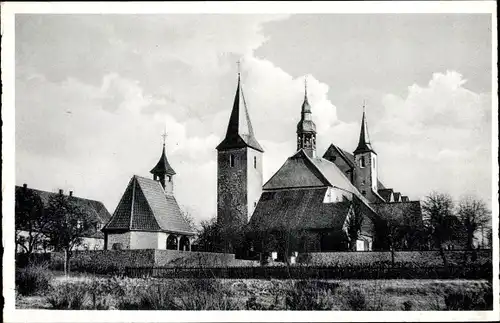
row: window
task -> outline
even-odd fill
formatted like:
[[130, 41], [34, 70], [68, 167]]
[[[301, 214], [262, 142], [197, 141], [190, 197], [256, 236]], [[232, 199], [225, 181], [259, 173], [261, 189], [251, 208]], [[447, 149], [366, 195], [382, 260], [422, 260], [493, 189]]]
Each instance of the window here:
[[172, 181], [172, 177], [171, 176], [167, 176], [168, 180], [168, 182], [171, 182]]
[[362, 190], [364, 191], [361, 192], [364, 197], [366, 195], [366, 191]]
[[360, 160], [360, 167], [363, 168], [365, 167], [365, 158], [363, 155]]
[[230, 163], [230, 167], [234, 167], [235, 163], [235, 157], [234, 155], [230, 155], [229, 158]]
[[112, 250], [122, 250], [123, 248], [123, 247], [122, 243], [114, 243], [112, 246]]
[[254, 157], [254, 168], [256, 168], [257, 164], [257, 159], [255, 155]]

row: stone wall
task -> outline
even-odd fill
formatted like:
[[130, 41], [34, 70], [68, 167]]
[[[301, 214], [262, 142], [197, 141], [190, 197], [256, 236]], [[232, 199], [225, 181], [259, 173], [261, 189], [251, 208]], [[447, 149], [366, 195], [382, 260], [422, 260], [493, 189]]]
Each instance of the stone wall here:
[[122, 249], [129, 249], [130, 247], [130, 232], [125, 232], [123, 233], [113, 233], [107, 234], [107, 249], [111, 250], [112, 249], [114, 244], [117, 243], [121, 244]]
[[[388, 251], [381, 252], [319, 252], [315, 253], [299, 254], [296, 262], [318, 265], [365, 265], [372, 264], [376, 262], [391, 262], [391, 253]], [[421, 266], [443, 266], [443, 261], [438, 251], [395, 251], [395, 263], [404, 264], [413, 264]], [[463, 262], [465, 251], [445, 251], [446, 257], [450, 265], [461, 265]], [[482, 264], [492, 261], [492, 255], [490, 250], [479, 250], [477, 254], [477, 258], [473, 263]]]

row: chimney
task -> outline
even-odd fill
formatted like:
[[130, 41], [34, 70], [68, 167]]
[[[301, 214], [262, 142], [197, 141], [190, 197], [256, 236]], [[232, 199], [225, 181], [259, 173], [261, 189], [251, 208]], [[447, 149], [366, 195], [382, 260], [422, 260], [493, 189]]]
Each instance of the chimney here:
[[28, 190], [27, 189], [27, 184], [25, 183], [24, 182], [23, 187], [24, 191]]
[[73, 191], [69, 191], [69, 196], [72, 197], [73, 195]]
[[63, 189], [59, 189], [59, 194], [62, 195], [63, 193]]

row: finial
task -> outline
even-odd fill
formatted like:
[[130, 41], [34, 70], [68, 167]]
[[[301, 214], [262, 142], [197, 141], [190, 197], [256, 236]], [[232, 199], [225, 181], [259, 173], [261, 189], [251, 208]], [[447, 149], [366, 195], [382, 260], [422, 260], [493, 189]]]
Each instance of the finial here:
[[305, 93], [305, 97], [307, 100], [307, 74], [304, 79]]
[[363, 103], [363, 115], [365, 113], [366, 101], [364, 98]]
[[167, 134], [165, 129], [163, 135], [162, 133], [163, 142], [163, 146], [165, 146]]
[[240, 59], [238, 59], [237, 64], [238, 77], [240, 77], [241, 73], [241, 69], [240, 71], [241, 67], [241, 63]]

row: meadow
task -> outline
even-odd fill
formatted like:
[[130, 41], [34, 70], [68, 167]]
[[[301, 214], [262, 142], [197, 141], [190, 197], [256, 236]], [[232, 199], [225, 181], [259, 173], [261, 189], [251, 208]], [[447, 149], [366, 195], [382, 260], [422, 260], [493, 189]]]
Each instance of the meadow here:
[[83, 274], [79, 274], [66, 277], [59, 272], [52, 272], [42, 265], [24, 267], [16, 273], [16, 308], [23, 309], [123, 310], [361, 310], [386, 311], [484, 310], [492, 309], [492, 285], [486, 280], [430, 280], [423, 279], [401, 280], [332, 280], [202, 279], [137, 278], [111, 277]]

